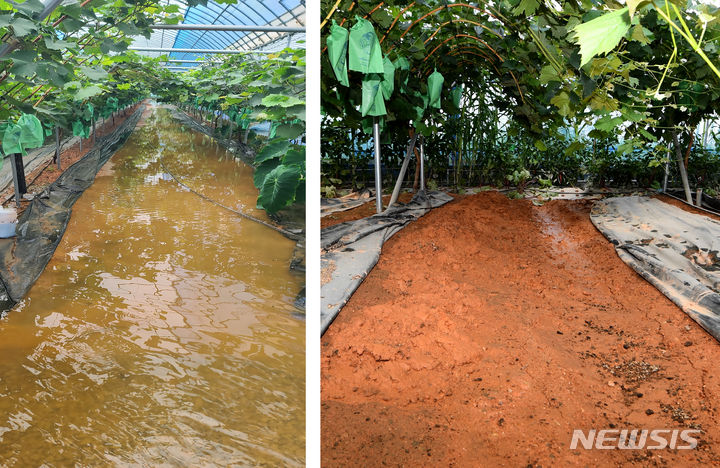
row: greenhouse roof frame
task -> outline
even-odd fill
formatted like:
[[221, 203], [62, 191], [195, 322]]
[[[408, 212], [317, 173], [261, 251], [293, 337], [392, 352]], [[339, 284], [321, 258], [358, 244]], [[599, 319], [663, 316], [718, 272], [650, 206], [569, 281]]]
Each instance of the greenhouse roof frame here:
[[209, 52], [199, 52], [203, 50], [235, 50], [248, 52], [260, 50], [266, 52], [279, 51], [286, 47], [305, 47], [300, 42], [305, 38], [305, 0], [239, 0], [234, 4], [222, 4], [214, 0], [208, 1], [206, 5], [189, 6], [187, 0], [168, 0], [168, 4], [174, 4], [181, 8], [184, 17], [183, 24], [157, 24], [150, 27], [154, 30], [150, 39], [136, 37], [131, 49], [152, 57], [165, 53], [169, 54], [169, 58], [193, 61]]
[[235, 25], [201, 24], [158, 24], [150, 26], [151, 29], [184, 30], [209, 31], [236, 31], [259, 32], [275, 32], [298, 33], [305, 32], [305, 28], [298, 27], [276, 26], [257, 26]]
[[[242, 50], [236, 49], [189, 49], [169, 48], [131, 47], [127, 50], [152, 52], [171, 53], [182, 53], [205, 54], [249, 54], [247, 55], [256, 54], [269, 54], [276, 53], [272, 51]], [[189, 63], [202, 63], [192, 59], [188, 60], [181, 60], [182, 62]]]

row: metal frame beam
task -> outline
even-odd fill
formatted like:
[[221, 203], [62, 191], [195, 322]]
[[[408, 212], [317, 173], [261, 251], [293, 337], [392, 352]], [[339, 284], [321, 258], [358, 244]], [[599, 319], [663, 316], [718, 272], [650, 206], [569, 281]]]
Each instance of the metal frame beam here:
[[168, 52], [201, 54], [269, 54], [276, 53], [278, 52], [256, 51], [248, 50], [226, 49], [192, 49], [170, 48], [135, 47], [129, 47], [128, 50], [151, 52]]
[[280, 26], [269, 25], [265, 26], [255, 25], [228, 25], [206, 24], [186, 24], [158, 24], [149, 26], [151, 29], [162, 30], [186, 30], [209, 31], [233, 31], [256, 32], [269, 32], [292, 33], [297, 33], [306, 32], [306, 28], [302, 27]]

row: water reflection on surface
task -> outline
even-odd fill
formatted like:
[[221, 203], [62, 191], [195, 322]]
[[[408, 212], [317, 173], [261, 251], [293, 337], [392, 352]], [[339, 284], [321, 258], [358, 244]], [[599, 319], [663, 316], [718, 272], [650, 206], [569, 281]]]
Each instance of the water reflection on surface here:
[[174, 124], [164, 109], [156, 109], [103, 169], [93, 185], [75, 205], [69, 227], [51, 262], [25, 300], [0, 321], [0, 465], [9, 466], [127, 465], [302, 465], [304, 454], [304, 324], [291, 316], [293, 299], [302, 286], [302, 277], [287, 270], [294, 243], [266, 228], [233, 215], [181, 188], [162, 168], [160, 162], [194, 189], [228, 206], [268, 219], [256, 208], [251, 168], [233, 159], [207, 137]]

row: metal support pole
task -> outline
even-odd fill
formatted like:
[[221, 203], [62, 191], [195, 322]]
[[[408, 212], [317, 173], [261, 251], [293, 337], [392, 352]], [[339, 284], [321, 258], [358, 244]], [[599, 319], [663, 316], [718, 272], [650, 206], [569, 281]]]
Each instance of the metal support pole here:
[[389, 202], [388, 207], [389, 208], [396, 202], [400, 192], [402, 183], [404, 179], [407, 169], [409, 165], [417, 137], [416, 133], [411, 139], [408, 145], [407, 151], [396, 182], [391, 198]]
[[424, 139], [421, 135], [420, 140], [420, 191], [423, 192], [425, 191], [425, 185], [424, 162]]
[[374, 146], [375, 168], [375, 178], [376, 200], [376, 207], [377, 213], [381, 213], [383, 210], [382, 195], [382, 182], [380, 150], [380, 132], [378, 118], [374, 116], [373, 129]]
[[670, 150], [668, 149], [667, 157], [665, 167], [665, 171], [663, 185], [663, 193], [666, 193], [667, 191], [668, 182], [670, 166]]
[[58, 170], [61, 170], [61, 165], [60, 144], [60, 134], [59, 127], [55, 126], [55, 135], [56, 147], [55, 156]]

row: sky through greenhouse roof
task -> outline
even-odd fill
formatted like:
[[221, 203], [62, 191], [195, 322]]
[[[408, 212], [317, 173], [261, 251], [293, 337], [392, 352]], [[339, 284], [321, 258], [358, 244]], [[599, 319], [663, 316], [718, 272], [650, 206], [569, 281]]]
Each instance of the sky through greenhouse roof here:
[[[239, 0], [234, 4], [220, 4], [211, 0], [205, 6], [201, 5], [190, 7], [183, 0], [169, 0], [169, 3], [179, 5], [184, 17], [183, 24], [204, 24], [227, 25], [305, 27], [305, 9], [304, 0]], [[131, 47], [190, 49], [232, 49], [252, 51], [277, 51], [289, 46], [296, 47], [303, 47], [305, 33], [225, 31], [166, 30], [156, 30], [149, 39], [137, 37]], [[189, 60], [179, 66], [191, 66], [193, 61], [203, 57], [207, 60], [212, 59], [212, 55], [205, 56], [193, 53], [166, 52], [172, 60]], [[162, 55], [162, 52], [151, 52], [139, 51], [144, 55], [155, 57]]]

